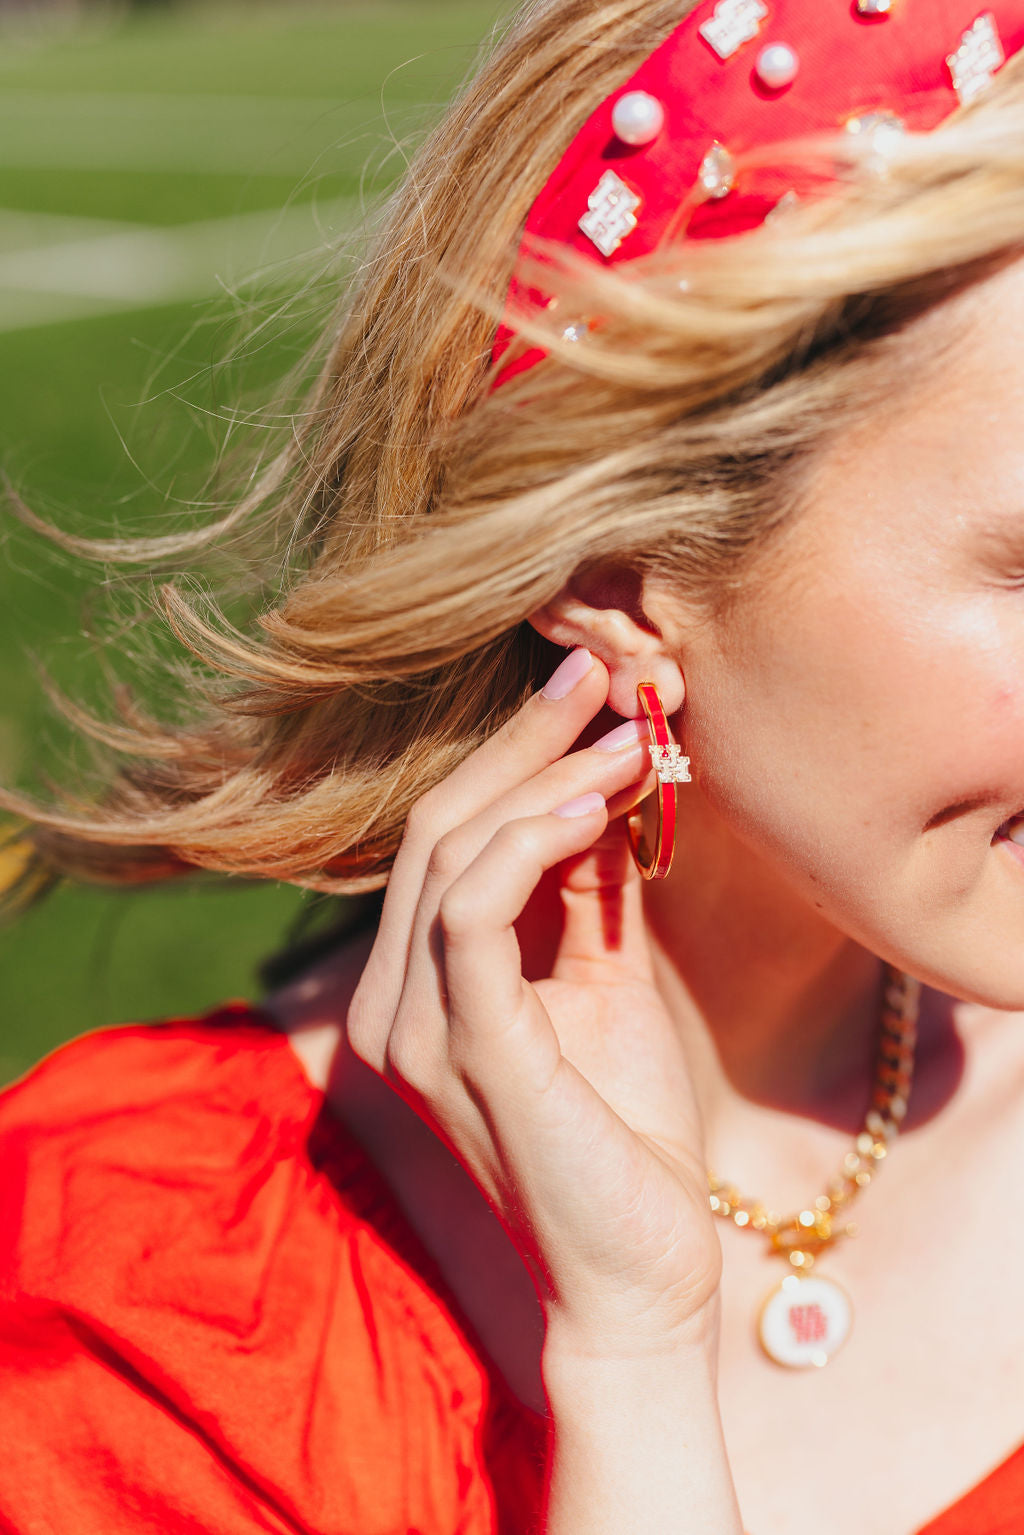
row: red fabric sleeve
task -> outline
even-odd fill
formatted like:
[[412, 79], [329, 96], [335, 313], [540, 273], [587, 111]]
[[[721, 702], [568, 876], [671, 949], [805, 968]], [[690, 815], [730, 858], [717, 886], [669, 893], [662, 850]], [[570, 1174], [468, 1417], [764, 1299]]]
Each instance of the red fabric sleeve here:
[[915, 1535], [1020, 1535], [1024, 1530], [1024, 1443], [963, 1497], [919, 1530]]
[[513, 1535], [528, 1529], [542, 1491], [544, 1422], [493, 1396], [489, 1378], [439, 1294], [410, 1261], [409, 1239], [360, 1148], [324, 1111], [285, 1041], [237, 1007], [205, 1021], [100, 1031], [62, 1048], [0, 1099], [0, 1528], [22, 1535], [116, 1535], [119, 1531], [240, 1535], [269, 1530], [328, 1535]]
[[[548, 1424], [517, 1403], [496, 1372], [489, 1372], [442, 1278], [362, 1150], [309, 1086], [286, 1040], [244, 1005], [199, 1020], [97, 1032], [65, 1046], [0, 1098], [0, 1530], [6, 1535], [192, 1535], [525, 1535], [535, 1529], [542, 1500]], [[1019, 1535], [1024, 1529], [1023, 1447], [917, 1535]]]

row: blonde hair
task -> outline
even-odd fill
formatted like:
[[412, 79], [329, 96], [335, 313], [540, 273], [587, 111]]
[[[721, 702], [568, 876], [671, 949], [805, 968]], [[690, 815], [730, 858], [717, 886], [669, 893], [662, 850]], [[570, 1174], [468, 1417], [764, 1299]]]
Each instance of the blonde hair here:
[[[321, 372], [285, 443], [223, 519], [181, 538], [97, 545], [57, 535], [84, 556], [132, 565], [253, 545], [250, 621], [234, 623], [172, 581], [159, 588], [157, 614], [203, 668], [184, 671], [184, 703], [161, 719], [121, 697], [114, 722], [65, 707], [98, 751], [93, 785], [39, 799], [4, 792], [0, 805], [26, 821], [31, 849], [5, 855], [23, 889], [41, 890], [51, 874], [122, 883], [159, 880], [195, 867], [349, 893], [383, 886], [411, 804], [518, 708], [553, 658], [526, 619], [584, 565], [616, 560], [714, 610], [748, 592], [800, 505], [801, 483], [815, 450], [891, 388], [888, 360], [910, 322], [1024, 243], [1024, 73], [1011, 60], [982, 99], [929, 135], [908, 135], [881, 170], [853, 141], [794, 146], [795, 160], [820, 153], [839, 166], [843, 185], [828, 197], [803, 200], [739, 239], [691, 243], [605, 273], [540, 252], [558, 308], [522, 325], [552, 356], [521, 379], [490, 392], [490, 351], [527, 209], [579, 125], [680, 20], [679, 0], [545, 0], [516, 19], [424, 145], [381, 220], [374, 246], [325, 336]], [[567, 317], [601, 318], [583, 343], [560, 339]]]

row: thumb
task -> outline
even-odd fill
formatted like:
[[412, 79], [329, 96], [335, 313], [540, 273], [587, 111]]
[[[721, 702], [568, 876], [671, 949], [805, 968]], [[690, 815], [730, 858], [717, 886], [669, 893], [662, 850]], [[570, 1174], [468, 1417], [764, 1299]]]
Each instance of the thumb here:
[[643, 911], [642, 880], [631, 853], [625, 817], [618, 816], [590, 848], [559, 865], [560, 889], [565, 919], [552, 975], [557, 979], [576, 982], [600, 979], [602, 971], [609, 980], [653, 980], [653, 970]]

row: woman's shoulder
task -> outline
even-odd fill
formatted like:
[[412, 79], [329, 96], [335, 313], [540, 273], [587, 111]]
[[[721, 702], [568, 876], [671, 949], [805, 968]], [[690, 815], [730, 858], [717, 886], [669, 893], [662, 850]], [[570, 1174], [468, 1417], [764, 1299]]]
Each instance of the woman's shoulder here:
[[211, 1179], [242, 1160], [259, 1124], [267, 1141], [291, 1119], [307, 1117], [312, 1105], [303, 1101], [300, 1081], [283, 1069], [287, 1052], [269, 1022], [247, 1003], [230, 1002], [200, 1017], [109, 1027], [84, 1034], [59, 1047], [0, 1095], [0, 1146], [6, 1173], [0, 1205], [10, 1223], [12, 1199], [16, 1201], [19, 1226], [32, 1208], [82, 1208], [91, 1198], [100, 1202], [100, 1181], [124, 1197], [150, 1183], [166, 1196], [174, 1169], [194, 1181], [203, 1167]]
[[[92, 1531], [115, 1527], [115, 1511], [149, 1498], [159, 1527], [173, 1529], [179, 1504], [203, 1528], [260, 1529], [267, 1509], [290, 1507], [298, 1528], [402, 1529], [408, 1507], [424, 1530], [455, 1529], [466, 1497], [485, 1529], [489, 1495], [476, 1446], [488, 1385], [360, 1146], [332, 1116], [273, 1020], [245, 1004], [231, 1004], [204, 1017], [99, 1030], [63, 1046], [0, 1096], [0, 1409], [7, 1445], [0, 1473], [0, 1526], [27, 1530], [31, 1499], [45, 1496], [60, 1515], [54, 1526]], [[111, 1501], [104, 1521], [88, 1522], [99, 1456]]]
[[0, 1275], [21, 1291], [71, 1296], [84, 1281], [115, 1287], [148, 1256], [148, 1271], [156, 1280], [175, 1241], [196, 1251], [225, 1222], [227, 1205], [243, 1181], [269, 1183], [288, 1167], [287, 1140], [298, 1143], [317, 1107], [298, 1074], [287, 1071], [287, 1048], [253, 1006], [235, 1001], [199, 1017], [99, 1029], [65, 1043], [0, 1095], [0, 1160], [5, 1168], [0, 1195]]
[[60, 1045], [0, 1093], [0, 1134], [9, 1135], [35, 1127], [59, 1133], [82, 1120], [97, 1123], [118, 1116], [136, 1118], [174, 1102], [198, 1106], [229, 1079], [235, 1080], [267, 1042], [268, 1021], [254, 1004], [233, 1000], [199, 1016], [108, 1026], [79, 1035]]

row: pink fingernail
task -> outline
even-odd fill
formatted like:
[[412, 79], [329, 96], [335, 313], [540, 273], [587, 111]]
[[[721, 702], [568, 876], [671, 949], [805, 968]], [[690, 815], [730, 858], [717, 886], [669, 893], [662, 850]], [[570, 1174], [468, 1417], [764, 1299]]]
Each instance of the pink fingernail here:
[[555, 809], [552, 813], [564, 818], [570, 818], [581, 817], [595, 812], [604, 808], [606, 803], [604, 798], [600, 793], [592, 792], [572, 800]]
[[626, 721], [613, 729], [594, 743], [595, 749], [607, 752], [617, 752], [636, 745], [649, 737], [649, 727], [645, 718], [640, 718]]
[[593, 658], [588, 649], [578, 648], [563, 660], [542, 690], [542, 695], [551, 700], [559, 700], [567, 696], [591, 669], [593, 664]]

